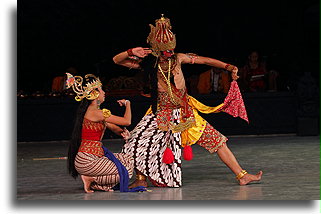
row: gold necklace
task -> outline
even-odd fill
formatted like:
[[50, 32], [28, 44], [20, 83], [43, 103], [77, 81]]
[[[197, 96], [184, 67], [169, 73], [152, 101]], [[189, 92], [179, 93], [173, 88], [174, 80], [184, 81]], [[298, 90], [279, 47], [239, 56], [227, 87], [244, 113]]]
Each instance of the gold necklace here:
[[171, 59], [169, 59], [168, 70], [168, 77], [166, 77], [166, 76], [159, 63], [158, 62], [158, 67], [166, 82], [168, 87], [168, 90], [172, 103], [177, 105], [178, 104], [175, 100], [173, 94], [171, 86], [170, 78], [171, 70]]
[[161, 66], [164, 65], [165, 65], [165, 67], [163, 66], [162, 69], [162, 70], [166, 72], [167, 70], [168, 72], [169, 68], [168, 66], [166, 67], [168, 61], [171, 60], [171, 69], [175, 70], [174, 69], [176, 65], [177, 61], [175, 57], [171, 58], [167, 58], [169, 59], [161, 61], [158, 62], [162, 65]]

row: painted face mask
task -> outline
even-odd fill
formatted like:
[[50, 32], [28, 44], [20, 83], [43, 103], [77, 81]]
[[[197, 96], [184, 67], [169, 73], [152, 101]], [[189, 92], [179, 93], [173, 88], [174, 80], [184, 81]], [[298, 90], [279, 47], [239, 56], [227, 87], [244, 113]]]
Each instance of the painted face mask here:
[[172, 27], [169, 19], [164, 17], [163, 14], [161, 18], [156, 20], [155, 22], [156, 26], [150, 25], [151, 30], [149, 35], [147, 39], [147, 43], [150, 45], [152, 50], [153, 50], [152, 54], [156, 56], [157, 56], [168, 50], [174, 50], [176, 46], [176, 39], [175, 34], [171, 31]]
[[167, 57], [171, 57], [174, 53], [174, 49], [172, 49], [170, 50], [162, 51], [162, 55]]

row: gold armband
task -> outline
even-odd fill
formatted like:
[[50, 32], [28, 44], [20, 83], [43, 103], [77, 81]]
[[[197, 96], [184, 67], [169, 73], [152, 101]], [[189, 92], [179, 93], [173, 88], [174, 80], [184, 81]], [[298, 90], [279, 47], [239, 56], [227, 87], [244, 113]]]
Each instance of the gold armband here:
[[189, 57], [191, 60], [190, 64], [194, 64], [195, 63], [195, 59], [199, 58], [200, 57], [196, 54], [192, 53], [186, 53], [187, 57]]
[[110, 110], [104, 108], [103, 110], [102, 108], [102, 112], [105, 119], [110, 117], [111, 115], [111, 114]]

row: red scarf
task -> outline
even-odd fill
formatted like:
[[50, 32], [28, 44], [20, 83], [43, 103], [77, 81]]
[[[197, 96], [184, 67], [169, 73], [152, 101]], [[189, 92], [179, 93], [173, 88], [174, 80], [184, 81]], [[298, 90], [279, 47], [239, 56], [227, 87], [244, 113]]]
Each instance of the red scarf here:
[[231, 84], [228, 94], [224, 101], [224, 105], [221, 110], [233, 116], [234, 117], [239, 117], [243, 119], [249, 123], [249, 122], [245, 106], [243, 100], [240, 90], [236, 81], [232, 81]]

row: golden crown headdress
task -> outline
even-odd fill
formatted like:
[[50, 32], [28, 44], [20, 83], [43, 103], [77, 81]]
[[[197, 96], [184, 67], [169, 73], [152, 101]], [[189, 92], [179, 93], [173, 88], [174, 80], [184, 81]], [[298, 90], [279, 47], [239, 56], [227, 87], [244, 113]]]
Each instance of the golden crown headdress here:
[[76, 101], [80, 101], [84, 98], [91, 100], [98, 98], [99, 94], [99, 92], [94, 89], [101, 87], [102, 85], [101, 81], [95, 75], [91, 74], [89, 74], [85, 75], [85, 78], [86, 82], [84, 86], [83, 83], [83, 78], [80, 76], [74, 76], [69, 73], [66, 73], [67, 77], [66, 84], [67, 88], [72, 88], [75, 93], [77, 94], [75, 98]]
[[149, 43], [153, 51], [154, 56], [155, 55], [159, 55], [159, 51], [164, 51], [168, 50], [175, 49], [176, 45], [176, 37], [174, 33], [171, 30], [172, 27], [169, 19], [164, 17], [162, 13], [162, 18], [155, 20], [156, 27], [151, 24], [149, 24], [151, 30], [148, 37], [147, 38], [147, 43]]

